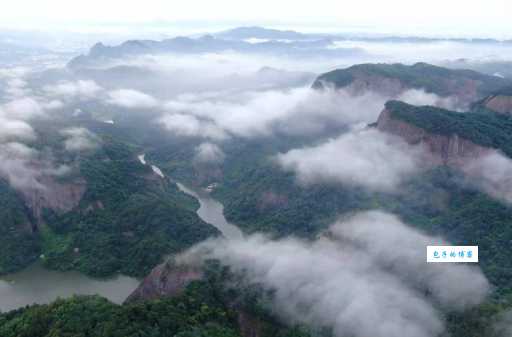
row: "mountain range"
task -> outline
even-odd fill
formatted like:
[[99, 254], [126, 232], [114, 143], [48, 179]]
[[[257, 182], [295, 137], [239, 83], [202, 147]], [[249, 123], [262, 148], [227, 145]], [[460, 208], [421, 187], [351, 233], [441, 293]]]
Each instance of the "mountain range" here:
[[[367, 336], [355, 328], [354, 314], [371, 312], [373, 321], [384, 315], [382, 327], [392, 323], [387, 314], [413, 326], [427, 326], [425, 336], [493, 336], [496, 319], [512, 307], [512, 261], [509, 256], [512, 237], [512, 80], [467, 69], [452, 69], [426, 63], [362, 63], [316, 75], [307, 71], [285, 70], [264, 66], [255, 71], [238, 73], [186, 82], [188, 74], [123, 63], [127, 58], [172, 53], [194, 56], [215, 53], [285, 56], [365, 56], [359, 48], [328, 49], [334, 36], [250, 27], [243, 27], [197, 38], [181, 37], [160, 41], [131, 40], [117, 46], [93, 45], [88, 54], [76, 57], [65, 68], [48, 70], [16, 83], [53, 115], [26, 120], [32, 136], [25, 140], [0, 138], [1, 159], [12, 164], [0, 170], [0, 275], [19, 271], [37, 261], [50, 269], [79, 272], [95, 277], [110, 277], [121, 274], [139, 278], [141, 282], [123, 304], [114, 304], [98, 296], [80, 296], [0, 313], [0, 337], [109, 336], [329, 337], [342, 335]], [[479, 245], [479, 266], [434, 267], [423, 262], [426, 239], [456, 245]], [[202, 195], [221, 203], [221, 218], [238, 226], [243, 233], [239, 239], [225, 238], [220, 230], [200, 217], [209, 208], [185, 192], [180, 182]], [[420, 247], [421, 260], [397, 254], [389, 242]], [[27, 131], [24, 127], [1, 116], [12, 129]], [[390, 225], [380, 232], [369, 220]], [[478, 289], [464, 286], [482, 279]], [[363, 326], [378, 324], [360, 317]], [[480, 40], [469, 43], [510, 43]], [[45, 102], [43, 95], [61, 100]], [[397, 38], [398, 42], [411, 42], [409, 38]], [[396, 38], [366, 38], [380, 41]]]

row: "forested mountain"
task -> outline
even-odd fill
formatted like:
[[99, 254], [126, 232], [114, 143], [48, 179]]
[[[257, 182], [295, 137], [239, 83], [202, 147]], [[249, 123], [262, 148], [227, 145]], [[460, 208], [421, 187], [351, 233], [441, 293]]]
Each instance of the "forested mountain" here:
[[[59, 177], [43, 178], [48, 182], [42, 190], [24, 186], [15, 191], [6, 184], [2, 184], [1, 196], [5, 201], [2, 208], [2, 248], [6, 252], [0, 256], [0, 272], [5, 273], [20, 269], [39, 258], [49, 267], [64, 270], [79, 270], [90, 275], [107, 276], [120, 272], [128, 275], [143, 276], [167, 254], [181, 250], [218, 233], [212, 226], [201, 221], [194, 211], [199, 207], [197, 201], [179, 191], [175, 184], [156, 175], [149, 166], [143, 165], [137, 157], [139, 148], [113, 138], [106, 133], [96, 139], [97, 147], [91, 151], [71, 153], [62, 148], [55, 147], [53, 153], [59, 156], [58, 160], [69, 167], [69, 171]], [[39, 146], [55, 145], [52, 134], [56, 128], [47, 126], [39, 131], [46, 134], [47, 143]]]
[[[509, 51], [510, 41], [453, 39], [417, 37], [365, 36], [354, 39], [342, 34], [320, 34], [254, 27], [243, 27], [211, 34], [157, 39], [138, 38], [110, 46], [100, 42], [68, 63], [32, 69], [0, 68], [0, 299], [9, 303], [0, 308], [0, 337], [150, 336], [297, 337], [448, 337], [505, 337], [512, 311], [512, 140], [511, 79], [464, 69], [451, 69], [436, 65], [463, 52], [482, 57], [482, 46], [500, 55]], [[478, 263], [426, 263], [426, 246], [478, 246]], [[47, 280], [42, 272], [54, 273], [64, 291], [39, 286]], [[130, 281], [119, 297], [109, 297], [123, 278]], [[95, 285], [91, 289], [82, 286], [83, 277]], [[71, 294], [101, 294], [105, 296], [75, 296]], [[100, 291], [97, 284], [109, 284]]]
[[486, 75], [474, 71], [462, 69], [449, 69], [425, 63], [417, 63], [411, 66], [400, 64], [362, 64], [343, 69], [339, 69], [320, 75], [313, 84], [313, 88], [320, 88], [331, 85], [338, 89], [343, 88], [356, 92], [369, 91], [381, 92], [387, 95], [396, 96], [408, 89], [422, 89], [429, 93], [433, 93], [443, 97], [454, 96], [466, 102], [473, 102], [505, 87], [511, 84], [510, 80], [494, 76]]

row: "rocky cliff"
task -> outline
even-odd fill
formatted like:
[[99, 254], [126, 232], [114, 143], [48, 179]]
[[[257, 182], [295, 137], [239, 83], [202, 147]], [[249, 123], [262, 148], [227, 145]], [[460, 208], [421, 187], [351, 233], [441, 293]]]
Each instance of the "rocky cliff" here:
[[[150, 274], [144, 279], [136, 290], [127, 298], [126, 303], [150, 300], [166, 297], [175, 297], [182, 294], [190, 283], [194, 281], [205, 281], [206, 277], [202, 267], [176, 262], [172, 259], [154, 268]], [[240, 304], [240, 299], [236, 297], [228, 297], [220, 295], [215, 296], [222, 302], [225, 307], [230, 309], [234, 314], [242, 337], [256, 337], [266, 336], [268, 335], [264, 332], [268, 330], [269, 322], [251, 313]]]
[[469, 70], [455, 70], [436, 66], [424, 63], [418, 63], [411, 66], [400, 64], [362, 64], [343, 69], [338, 69], [319, 76], [313, 84], [313, 88], [320, 89], [331, 86], [337, 89], [343, 88], [353, 94], [359, 94], [369, 91], [378, 93], [388, 97], [395, 98], [409, 89], [419, 89], [444, 97], [452, 96], [462, 103], [468, 104], [484, 97], [495, 90], [499, 90], [511, 84], [510, 80], [482, 74]]
[[496, 94], [498, 95], [492, 95], [484, 99], [481, 104], [486, 108], [493, 111], [500, 113], [507, 114], [512, 114], [512, 95]]
[[134, 292], [130, 295], [126, 301], [129, 302], [154, 299], [162, 297], [174, 297], [182, 294], [190, 282], [203, 279], [203, 274], [201, 268], [184, 265], [178, 265], [171, 261], [168, 261], [154, 268], [151, 272], [141, 283]]
[[26, 205], [31, 212], [34, 222], [34, 229], [43, 222], [43, 210], [48, 209], [58, 214], [62, 214], [70, 211], [78, 206], [86, 190], [86, 182], [83, 178], [79, 178], [74, 181], [68, 182], [59, 182], [53, 177], [43, 177], [41, 183], [42, 188], [27, 189], [23, 189], [20, 194], [22, 195]]
[[426, 130], [411, 123], [395, 117], [391, 108], [386, 108], [381, 113], [378, 119], [377, 126], [379, 130], [399, 136], [404, 139], [407, 143], [415, 145], [418, 144], [423, 146], [427, 151], [427, 156], [426, 161], [434, 165], [446, 165], [459, 167], [468, 161], [479, 157], [489, 153], [493, 149], [476, 144], [470, 140], [462, 137], [458, 133], [446, 134], [437, 134]]

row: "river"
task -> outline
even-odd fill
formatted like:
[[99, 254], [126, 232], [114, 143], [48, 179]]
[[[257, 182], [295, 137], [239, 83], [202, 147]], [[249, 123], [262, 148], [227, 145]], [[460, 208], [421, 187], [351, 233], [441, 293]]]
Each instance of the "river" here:
[[[20, 272], [0, 277], [0, 311], [6, 311], [16, 309], [28, 305], [36, 303], [42, 304], [51, 302], [58, 298], [66, 298], [75, 295], [87, 295], [98, 294], [116, 303], [122, 303], [126, 298], [140, 283], [137, 279], [125, 276], [119, 276], [109, 279], [94, 279], [78, 272], [64, 272], [45, 269], [39, 262]], [[223, 205], [211, 197], [208, 191], [200, 189], [193, 189], [175, 181], [181, 191], [196, 198], [200, 204], [197, 214], [202, 220], [214, 226], [228, 239], [241, 239], [243, 235], [240, 229], [226, 220], [223, 214]], [[157, 166], [151, 165], [152, 171], [163, 178], [164, 174]], [[137, 157], [142, 164], [147, 165], [144, 154]]]
[[[242, 231], [237, 226], [230, 223], [225, 219], [223, 212], [224, 208], [221, 203], [211, 197], [209, 191], [202, 189], [195, 189], [186, 186], [170, 178], [171, 181], [175, 182], [181, 191], [197, 199], [200, 204], [200, 207], [197, 211], [197, 215], [205, 222], [210, 224], [218, 229], [226, 239], [232, 240], [241, 239], [243, 235]], [[154, 165], [150, 165], [154, 173], [163, 178], [165, 177], [160, 168]], [[138, 160], [144, 165], [148, 165], [148, 164], [145, 158], [145, 154], [138, 155]]]
[[193, 190], [180, 183], [176, 183], [181, 191], [196, 198], [200, 202], [200, 207], [197, 212], [198, 216], [204, 221], [216, 227], [223, 235], [226, 239], [231, 240], [241, 239], [243, 236], [242, 231], [236, 226], [228, 222], [225, 218], [223, 212], [224, 208], [222, 204], [210, 196], [208, 192], [200, 190], [201, 191]]

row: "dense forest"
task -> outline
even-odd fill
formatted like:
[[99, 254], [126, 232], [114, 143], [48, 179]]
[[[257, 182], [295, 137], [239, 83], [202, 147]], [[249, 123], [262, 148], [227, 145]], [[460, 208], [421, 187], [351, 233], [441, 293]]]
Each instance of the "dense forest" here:
[[[408, 223], [436, 235], [440, 235], [455, 244], [475, 243], [480, 246], [481, 265], [487, 277], [497, 287], [499, 295], [512, 292], [512, 264], [507, 254], [512, 238], [512, 207], [479, 191], [464, 183], [463, 173], [447, 167], [433, 168], [409, 179], [403, 183], [404, 193], [397, 194], [369, 192], [363, 188], [340, 184], [314, 184], [305, 186], [298, 183], [293, 173], [283, 171], [273, 159], [275, 154], [311, 143], [310, 139], [282, 135], [263, 140], [240, 140], [224, 145], [226, 159], [223, 163], [204, 167], [193, 165], [194, 142], [190, 141], [185, 145], [179, 141], [167, 141], [165, 146], [148, 140], [148, 157], [170, 176], [193, 185], [206, 186], [213, 182], [218, 184], [212, 195], [224, 203], [226, 218], [240, 227], [247, 233], [265, 232], [277, 237], [293, 235], [312, 239], [324, 230], [340, 216], [363, 210], [382, 209], [399, 215]], [[433, 107], [414, 107], [405, 103], [392, 101], [387, 104], [397, 116], [434, 133], [459, 134], [483, 145], [496, 147], [506, 153], [510, 153], [510, 135], [512, 131], [512, 118], [488, 111], [475, 113], [460, 113]]]
[[[333, 331], [328, 327], [309, 327], [285, 324], [271, 311], [270, 303], [273, 295], [256, 284], [244, 282], [240, 275], [235, 275], [216, 261], [209, 260], [205, 266], [205, 277], [201, 280], [191, 282], [182, 294], [174, 297], [132, 302], [117, 305], [97, 296], [80, 296], [67, 299], [61, 299], [46, 305], [35, 305], [0, 314], [0, 335], [7, 337], [165, 337], [169, 336], [204, 337], [246, 337], [250, 336], [271, 337], [333, 337]], [[506, 305], [489, 301], [480, 306], [460, 313], [445, 312], [447, 329], [444, 336], [463, 337], [495, 336], [494, 325], [498, 314], [508, 309]]]
[[[48, 305], [36, 305], [0, 314], [0, 336], [5, 337], [157, 337], [179, 336], [184, 337], [234, 337], [241, 336], [241, 328], [263, 337], [306, 337], [311, 336], [304, 327], [288, 327], [272, 316], [262, 302], [261, 290], [256, 286], [248, 286], [244, 288], [236, 288], [225, 286], [233, 279], [233, 275], [216, 263], [211, 262], [205, 267], [206, 275], [204, 280], [192, 282], [180, 296], [147, 301], [140, 301], [117, 305], [97, 296], [81, 296], [63, 300], [58, 300]], [[251, 318], [240, 326], [241, 315]]]
[[498, 113], [490, 111], [484, 111], [461, 113], [430, 106], [423, 106], [419, 107], [396, 101], [391, 101], [386, 103], [386, 107], [391, 113], [392, 118], [403, 120], [429, 132], [430, 133], [444, 135], [457, 135], [461, 137], [483, 146], [499, 149], [510, 157], [512, 157], [512, 119], [510, 115]]
[[5, 181], [0, 180], [0, 211], [0, 274], [8, 273], [23, 268], [38, 257], [41, 249], [38, 239], [31, 234], [32, 230], [31, 222], [23, 201], [11, 187]]
[[[223, 203], [225, 216], [246, 234], [263, 233], [273, 239], [298, 238], [307, 245], [322, 235], [338, 218], [366, 210], [381, 210], [395, 214], [404, 222], [429, 235], [439, 236], [456, 245], [479, 245], [480, 269], [491, 284], [491, 295], [477, 307], [457, 313], [433, 303], [432, 310], [439, 314], [446, 329], [442, 337], [495, 337], [493, 329], [498, 315], [512, 308], [512, 260], [509, 255], [512, 242], [512, 206], [465, 183], [465, 174], [453, 167], [431, 167], [403, 180], [399, 193], [369, 190], [361, 186], [344, 182], [300, 183], [295, 173], [283, 170], [275, 156], [291, 150], [317, 146], [352, 131], [351, 126], [332, 123], [320, 134], [303, 135], [277, 131], [261, 136], [245, 137], [232, 134], [218, 143], [201, 135], [184, 135], [166, 130], [154, 121], [163, 107], [145, 110], [113, 108], [107, 110], [102, 104], [90, 102], [75, 106], [112, 115], [116, 123], [99, 122], [90, 114], [75, 116], [66, 115], [57, 121], [42, 120], [32, 123], [40, 140], [31, 145], [42, 153], [49, 153], [56, 164], [68, 167], [70, 172], [53, 178], [65, 187], [83, 183], [85, 187], [77, 203], [71, 210], [61, 211], [45, 207], [40, 214], [32, 209], [26, 195], [12, 188], [8, 181], [0, 180], [0, 275], [18, 271], [38, 260], [47, 268], [64, 271], [73, 270], [95, 277], [107, 277], [120, 274], [143, 278], [165, 259], [221, 233], [197, 215], [198, 201], [180, 191], [174, 181], [179, 181], [199, 189], [209, 187], [209, 194]], [[234, 275], [218, 261], [210, 261], [204, 267], [205, 277], [189, 284], [183, 294], [169, 298], [149, 299], [116, 304], [98, 296], [80, 296], [39, 305], [34, 305], [0, 314], [0, 337], [149, 337], [166, 336], [189, 337], [310, 337], [332, 337], [337, 334], [329, 327], [295, 326], [272, 309], [273, 289], [265, 289], [263, 284], [249, 282], [240, 275]], [[428, 106], [414, 106], [398, 101], [389, 101], [385, 107], [396, 118], [419, 127], [429, 133], [462, 137], [480, 145], [499, 150], [512, 158], [512, 117], [480, 108], [464, 113]], [[406, 86], [446, 97], [467, 80], [479, 82], [476, 89], [479, 96], [498, 92], [511, 81], [466, 70], [452, 70], [422, 63], [411, 66], [396, 64], [365, 64], [324, 74], [312, 86], [318, 90], [326, 80], [339, 88], [349, 85], [358, 74], [398, 79]], [[57, 131], [76, 125], [90, 130], [98, 146], [90, 151], [66, 151], [64, 135]], [[209, 141], [219, 146], [224, 160], [200, 163], [196, 158], [199, 146]], [[166, 174], [161, 177], [137, 157], [142, 154]], [[360, 128], [366, 131], [376, 125], [363, 122]], [[429, 298], [428, 290], [419, 289], [420, 297]], [[197, 120], [198, 125], [214, 121]]]
[[485, 75], [475, 71], [462, 69], [450, 69], [433, 65], [426, 63], [417, 63], [411, 66], [402, 64], [363, 64], [355, 65], [345, 69], [339, 69], [320, 75], [313, 85], [314, 88], [322, 88], [324, 84], [331, 84], [338, 88], [342, 88], [351, 84], [357, 76], [373, 76], [399, 80], [402, 84], [404, 88], [412, 88], [423, 89], [427, 92], [443, 96], [453, 95], [459, 86], [464, 86], [464, 82], [470, 80], [478, 82], [477, 89], [480, 97], [484, 97], [504, 88], [505, 87], [511, 85], [510, 80], [494, 77], [496, 76]]
[[109, 276], [119, 272], [133, 276], [144, 276], [168, 254], [179, 251], [218, 233], [214, 227], [204, 222], [194, 213], [199, 206], [196, 200], [179, 191], [175, 184], [154, 174], [150, 167], [142, 165], [137, 158], [138, 148], [107, 135], [101, 139], [101, 148], [94, 152], [69, 158], [62, 157], [74, 166], [74, 171], [60, 179], [65, 184], [84, 178], [87, 187], [78, 207], [69, 212], [59, 213], [45, 208], [42, 220], [32, 219], [31, 212], [17, 193], [9, 189], [6, 184], [0, 185], [0, 197], [4, 200], [2, 209], [3, 215], [0, 226], [2, 244], [0, 249], [6, 252], [0, 256], [0, 272], [5, 273], [21, 269], [40, 257], [47, 267], [62, 270], [78, 270], [89, 275], [100, 276]]

